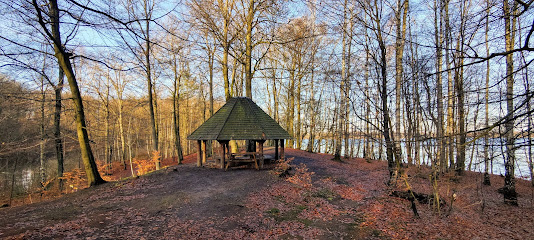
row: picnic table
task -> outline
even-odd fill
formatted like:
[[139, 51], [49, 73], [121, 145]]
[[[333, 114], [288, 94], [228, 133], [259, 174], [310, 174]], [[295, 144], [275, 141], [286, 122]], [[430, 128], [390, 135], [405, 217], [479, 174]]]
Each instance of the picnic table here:
[[242, 152], [238, 153], [230, 153], [229, 156], [228, 160], [226, 164], [225, 170], [227, 170], [231, 163], [254, 163], [257, 170], [260, 170], [263, 166], [263, 155], [259, 152]]

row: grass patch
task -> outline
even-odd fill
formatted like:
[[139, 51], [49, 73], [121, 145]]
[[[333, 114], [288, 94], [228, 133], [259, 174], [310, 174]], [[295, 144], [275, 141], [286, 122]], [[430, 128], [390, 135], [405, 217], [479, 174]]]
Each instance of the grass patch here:
[[286, 212], [282, 212], [277, 208], [272, 208], [265, 212], [271, 217], [274, 218], [277, 222], [290, 221], [297, 221], [309, 226], [313, 223], [312, 220], [299, 218], [298, 215], [303, 211], [307, 209], [307, 207], [302, 205], [298, 205], [293, 209], [291, 210]]
[[272, 208], [267, 211], [265, 212], [268, 214], [273, 217], [275, 217], [279, 215], [280, 215], [280, 210], [277, 208]]
[[338, 197], [339, 197], [336, 193], [331, 190], [326, 188], [323, 188], [313, 193], [312, 196], [315, 197], [326, 199], [326, 200], [331, 201]]
[[274, 198], [275, 200], [285, 204], [286, 203], [285, 198], [284, 196], [278, 195], [276, 196], [274, 196]]
[[381, 237], [382, 233], [380, 230], [374, 229], [371, 231], [372, 236], [377, 237]]

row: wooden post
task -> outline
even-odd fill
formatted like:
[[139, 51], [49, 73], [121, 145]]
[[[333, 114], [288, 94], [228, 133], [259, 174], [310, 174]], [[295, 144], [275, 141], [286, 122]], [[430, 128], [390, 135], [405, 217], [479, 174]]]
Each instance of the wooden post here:
[[279, 160], [279, 151], [278, 146], [279, 148], [278, 144], [279, 146], [279, 140], [277, 139], [273, 140], [275, 141], [275, 153], [274, 160]]
[[[231, 155], [231, 151], [230, 144], [229, 146], [230, 141], [226, 141], [225, 143], [225, 147], [228, 159], [229, 162], [231, 157], [230, 153]], [[230, 163], [230, 162], [226, 163], [225, 164], [225, 172], [227, 168]]]
[[281, 149], [280, 150], [280, 159], [285, 160], [284, 144], [284, 141], [286, 140], [282, 139], [281, 138], [280, 145]]
[[264, 151], [263, 146], [265, 141], [264, 140], [262, 141], [258, 141], [259, 158], [260, 164], [259, 168], [262, 169], [264, 164]]
[[225, 141], [221, 141], [219, 142], [221, 146], [221, 159], [220, 168], [223, 169], [224, 169], [225, 165], [226, 157], [226, 143]]
[[201, 167], [202, 165], [202, 155], [201, 140], [197, 140], [197, 167]]
[[203, 140], [202, 143], [202, 165], [205, 165], [206, 164], [206, 160], [207, 154], [206, 156], [207, 151], [206, 151], [207, 149], [207, 145], [206, 147], [207, 140]]

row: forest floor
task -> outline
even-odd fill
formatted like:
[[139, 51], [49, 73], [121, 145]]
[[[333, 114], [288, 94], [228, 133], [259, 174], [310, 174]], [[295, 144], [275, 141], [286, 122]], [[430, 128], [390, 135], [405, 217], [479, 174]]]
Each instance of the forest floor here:
[[227, 171], [209, 168], [197, 168], [194, 164], [195, 155], [186, 156], [185, 164], [166, 168], [140, 177], [112, 182], [66, 195], [58, 199], [25, 205], [0, 209], [0, 238], [7, 239], [257, 239], [531, 239], [534, 234], [534, 190], [527, 181], [517, 179], [517, 190], [519, 194], [519, 206], [504, 205], [502, 195], [496, 190], [504, 184], [501, 176], [491, 176], [492, 186], [482, 186], [482, 173], [466, 172], [464, 176], [444, 175], [439, 180], [440, 195], [445, 201], [438, 212], [432, 204], [415, 203], [420, 217], [414, 217], [410, 200], [390, 196], [393, 190], [405, 191], [408, 182], [414, 192], [432, 194], [432, 187], [428, 179], [430, 169], [410, 167], [406, 169], [406, 178], [399, 181], [396, 188], [387, 187], [385, 183], [388, 175], [386, 162], [357, 159], [345, 160], [341, 162], [332, 161], [332, 155], [308, 153], [300, 150], [286, 149], [286, 157], [292, 161], [291, 176], [282, 178], [272, 173], [278, 169], [261, 170], [233, 168]]

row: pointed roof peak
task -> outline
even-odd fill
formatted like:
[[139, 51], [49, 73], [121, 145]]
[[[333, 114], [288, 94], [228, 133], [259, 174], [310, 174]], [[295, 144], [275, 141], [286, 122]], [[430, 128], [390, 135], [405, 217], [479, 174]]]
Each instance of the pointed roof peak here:
[[255, 103], [249, 97], [235, 97], [228, 100], [226, 104], [221, 107], [214, 115], [207, 120], [186, 138], [190, 140], [258, 140], [281, 139], [288, 139], [292, 137], [273, 119], [267, 114]]

